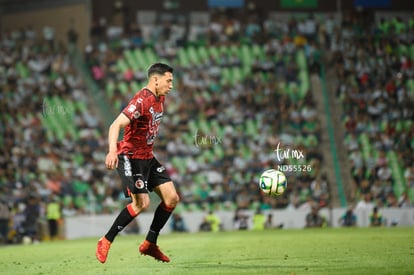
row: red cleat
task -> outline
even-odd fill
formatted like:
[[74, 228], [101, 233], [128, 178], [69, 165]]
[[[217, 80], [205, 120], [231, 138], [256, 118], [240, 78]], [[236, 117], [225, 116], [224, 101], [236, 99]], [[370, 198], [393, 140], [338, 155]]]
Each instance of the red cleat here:
[[157, 245], [146, 240], [140, 245], [139, 249], [140, 253], [144, 255], [148, 255], [153, 257], [157, 260], [164, 262], [170, 262], [170, 259], [160, 251]]
[[101, 237], [103, 238], [99, 239], [96, 250], [96, 257], [101, 263], [105, 263], [111, 244], [110, 240], [109, 242], [105, 237]]

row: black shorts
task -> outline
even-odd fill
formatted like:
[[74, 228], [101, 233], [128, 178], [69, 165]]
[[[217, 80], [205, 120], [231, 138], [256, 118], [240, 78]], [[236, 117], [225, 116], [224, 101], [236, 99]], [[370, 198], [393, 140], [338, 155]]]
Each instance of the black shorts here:
[[164, 166], [161, 165], [156, 158], [148, 159], [133, 159], [124, 154], [120, 154], [118, 157], [119, 161], [117, 170], [119, 174], [122, 181], [123, 189], [125, 196], [129, 197], [131, 193], [135, 194], [142, 193], [147, 193], [151, 192], [155, 187], [171, 180]]

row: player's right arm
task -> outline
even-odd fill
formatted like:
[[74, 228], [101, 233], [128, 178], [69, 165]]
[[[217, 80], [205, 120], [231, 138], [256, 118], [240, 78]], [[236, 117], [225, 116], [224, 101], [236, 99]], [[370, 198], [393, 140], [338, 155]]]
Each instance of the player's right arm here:
[[108, 139], [109, 149], [108, 153], [106, 157], [106, 167], [109, 169], [113, 169], [117, 168], [118, 164], [117, 145], [119, 134], [121, 129], [126, 127], [130, 122], [130, 119], [123, 113], [121, 113], [113, 122], [110, 126], [109, 128]]

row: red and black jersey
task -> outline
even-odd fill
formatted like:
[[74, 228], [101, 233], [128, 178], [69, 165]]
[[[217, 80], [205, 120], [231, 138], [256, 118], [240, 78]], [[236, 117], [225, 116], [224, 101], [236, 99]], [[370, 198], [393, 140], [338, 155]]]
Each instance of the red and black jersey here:
[[124, 114], [130, 119], [131, 123], [125, 127], [123, 140], [118, 143], [118, 154], [122, 153], [127, 154], [130, 158], [143, 159], [149, 159], [153, 157], [153, 146], [155, 138], [157, 135], [163, 114], [165, 96], [156, 97], [149, 89], [144, 88], [135, 94], [135, 95], [122, 112]]

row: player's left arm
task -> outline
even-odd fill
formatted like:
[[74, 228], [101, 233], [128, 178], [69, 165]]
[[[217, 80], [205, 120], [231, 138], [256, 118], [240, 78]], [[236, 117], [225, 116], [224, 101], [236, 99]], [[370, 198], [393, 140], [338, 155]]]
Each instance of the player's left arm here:
[[131, 121], [130, 120], [124, 113], [120, 113], [118, 117], [112, 123], [109, 128], [108, 138], [109, 148], [109, 152], [113, 151], [117, 151], [117, 143], [120, 131], [122, 129], [129, 125]]
[[125, 127], [130, 123], [130, 119], [123, 113], [121, 113], [113, 122], [110, 126], [108, 135], [109, 151], [106, 158], [106, 166], [108, 169], [112, 169], [117, 168], [118, 163], [117, 148], [117, 143], [119, 136], [120, 130]]

